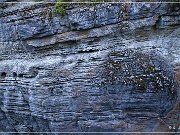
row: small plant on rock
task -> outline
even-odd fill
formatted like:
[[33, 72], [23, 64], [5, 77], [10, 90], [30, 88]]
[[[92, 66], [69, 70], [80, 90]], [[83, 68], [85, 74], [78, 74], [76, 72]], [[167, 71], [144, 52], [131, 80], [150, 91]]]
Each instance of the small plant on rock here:
[[70, 2], [70, 0], [65, 0], [67, 1], [63, 0], [57, 0], [56, 4], [55, 2], [54, 12], [61, 15], [61, 16], [65, 15], [67, 6], [70, 4], [68, 3], [64, 3], [66, 2]]

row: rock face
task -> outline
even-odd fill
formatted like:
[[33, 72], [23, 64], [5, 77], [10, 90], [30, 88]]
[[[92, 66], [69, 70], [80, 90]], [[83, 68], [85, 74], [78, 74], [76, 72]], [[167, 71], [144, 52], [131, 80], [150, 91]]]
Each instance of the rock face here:
[[[169, 131], [169, 124], [177, 127], [172, 131], [178, 131], [179, 121], [178, 117], [168, 120], [164, 117], [172, 110], [175, 105], [179, 105], [179, 94], [178, 83], [179, 79], [180, 47], [180, 4], [156, 3], [126, 3], [87, 5], [70, 4], [66, 11], [66, 15], [59, 19], [58, 14], [53, 14], [54, 3], [3, 3], [0, 7], [0, 107], [0, 132], [67, 132], [112, 131], [141, 131], [145, 132], [158, 131], [163, 130], [158, 128], [161, 119], [168, 123], [163, 131]], [[179, 109], [173, 115], [179, 115]], [[173, 67], [175, 67], [175, 77]]]

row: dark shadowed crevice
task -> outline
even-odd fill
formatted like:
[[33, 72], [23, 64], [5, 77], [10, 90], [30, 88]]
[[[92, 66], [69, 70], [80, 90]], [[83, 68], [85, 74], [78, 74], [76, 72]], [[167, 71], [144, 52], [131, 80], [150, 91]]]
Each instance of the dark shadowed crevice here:
[[19, 79], [20, 78], [23, 78], [23, 74], [18, 74]]
[[17, 77], [17, 73], [15, 72], [13, 72], [13, 77], [16, 78]]
[[7, 73], [3, 72], [1, 74], [1, 78], [5, 78], [7, 75]]

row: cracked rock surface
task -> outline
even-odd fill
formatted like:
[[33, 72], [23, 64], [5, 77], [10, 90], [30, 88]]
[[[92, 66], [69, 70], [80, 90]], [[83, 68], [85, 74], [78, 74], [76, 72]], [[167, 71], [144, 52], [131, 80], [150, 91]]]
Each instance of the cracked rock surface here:
[[[171, 3], [126, 3], [86, 5], [82, 5], [72, 4], [67, 7], [66, 14], [60, 18], [58, 14], [53, 13], [54, 3], [3, 3], [0, 7], [0, 116], [0, 132], [92, 132], [130, 132], [141, 132], [168, 131], [178, 132], [179, 121], [179, 97], [180, 67], [180, 5]], [[175, 129], [169, 128], [169, 126], [175, 126]]]

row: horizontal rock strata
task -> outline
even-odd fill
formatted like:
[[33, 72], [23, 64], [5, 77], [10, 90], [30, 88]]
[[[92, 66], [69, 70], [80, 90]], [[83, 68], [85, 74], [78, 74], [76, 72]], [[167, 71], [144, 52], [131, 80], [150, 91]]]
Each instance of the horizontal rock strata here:
[[143, 132], [159, 131], [160, 120], [164, 120], [167, 124], [165, 129], [169, 131], [175, 131], [167, 129], [169, 124], [178, 123], [179, 119], [175, 117], [180, 111], [174, 111], [173, 118], [165, 119], [174, 106], [179, 104], [179, 92], [178, 83], [179, 79], [180, 47], [180, 5], [171, 3], [117, 3], [112, 4], [108, 3], [92, 5], [85, 5], [71, 4], [67, 7], [65, 15], [61, 17], [53, 12], [54, 7], [54, 3], [3, 3], [0, 7], [0, 116], [0, 132], [61, 132], [70, 131], [74, 132], [109, 131], [145, 131]]

